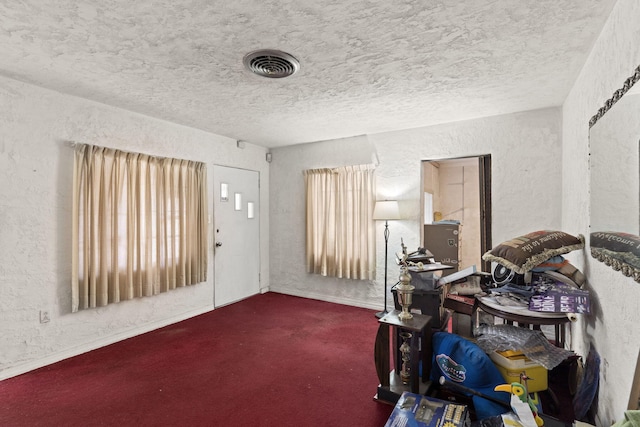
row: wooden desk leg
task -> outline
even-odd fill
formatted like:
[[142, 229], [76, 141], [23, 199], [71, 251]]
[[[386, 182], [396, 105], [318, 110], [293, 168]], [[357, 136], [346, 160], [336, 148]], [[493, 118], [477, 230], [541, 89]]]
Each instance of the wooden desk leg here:
[[384, 324], [380, 324], [377, 332], [374, 350], [374, 360], [379, 381], [381, 386], [386, 387], [390, 387], [390, 376], [389, 337], [389, 326]]
[[419, 368], [420, 363], [419, 356], [419, 340], [418, 333], [414, 332], [412, 334], [410, 346], [410, 388], [412, 393], [420, 393], [419, 388], [419, 379], [420, 381]]
[[399, 338], [399, 334], [401, 333], [401, 329], [395, 326], [391, 326], [391, 339], [390, 337], [392, 352], [392, 357], [391, 361], [393, 368], [398, 375], [402, 369], [402, 355], [400, 349], [401, 341]]
[[421, 335], [422, 343], [421, 342], [422, 355], [422, 381], [426, 382], [429, 380], [431, 368], [432, 351], [431, 344], [431, 332], [427, 326]]

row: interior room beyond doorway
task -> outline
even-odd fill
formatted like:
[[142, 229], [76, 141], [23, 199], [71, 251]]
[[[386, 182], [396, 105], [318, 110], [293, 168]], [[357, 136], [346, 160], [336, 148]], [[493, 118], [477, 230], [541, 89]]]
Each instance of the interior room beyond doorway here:
[[[422, 162], [422, 216], [421, 239], [422, 245], [436, 255], [436, 260], [446, 263], [451, 262], [459, 270], [475, 265], [477, 269], [487, 271], [488, 266], [483, 266], [482, 254], [491, 248], [490, 231], [491, 227], [490, 204], [490, 155], [482, 156], [450, 159], [426, 160]], [[452, 234], [456, 239], [447, 238], [444, 242], [434, 236], [433, 225], [452, 226]], [[445, 259], [438, 259], [438, 252], [442, 246], [449, 246], [453, 244], [457, 246], [457, 260], [448, 254]]]

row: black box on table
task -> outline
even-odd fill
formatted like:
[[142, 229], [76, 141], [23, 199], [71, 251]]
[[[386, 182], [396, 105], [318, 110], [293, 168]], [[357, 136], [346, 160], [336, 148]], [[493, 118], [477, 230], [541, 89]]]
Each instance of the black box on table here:
[[[415, 289], [412, 295], [412, 304], [409, 310], [419, 310], [420, 314], [432, 316], [431, 328], [438, 329], [442, 326], [442, 288], [430, 290], [431, 291]], [[397, 293], [397, 285], [394, 285], [391, 290], [393, 294], [394, 302], [394, 306], [396, 310], [402, 310]]]

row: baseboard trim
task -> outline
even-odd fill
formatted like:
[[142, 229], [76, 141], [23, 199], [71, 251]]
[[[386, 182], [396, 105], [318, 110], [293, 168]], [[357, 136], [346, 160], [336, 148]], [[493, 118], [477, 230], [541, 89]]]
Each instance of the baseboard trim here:
[[278, 293], [300, 297], [335, 303], [369, 309], [379, 311], [383, 309], [383, 304], [378, 304], [363, 302], [364, 301], [349, 298], [337, 297], [320, 293], [305, 291], [291, 290], [293, 289], [275, 287], [271, 284], [270, 288], [270, 292]]
[[48, 355], [39, 359], [8, 368], [0, 372], [0, 381], [6, 379], [20, 375], [25, 373], [60, 361], [75, 356], [142, 334], [200, 315], [211, 311], [215, 308], [209, 306], [157, 321], [146, 324], [127, 331], [112, 335], [96, 341]]

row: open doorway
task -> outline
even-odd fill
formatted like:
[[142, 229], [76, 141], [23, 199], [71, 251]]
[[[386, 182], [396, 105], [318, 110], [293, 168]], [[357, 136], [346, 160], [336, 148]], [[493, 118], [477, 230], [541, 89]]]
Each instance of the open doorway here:
[[422, 165], [422, 214], [421, 241], [423, 246], [434, 254], [436, 261], [455, 266], [450, 272], [458, 271], [473, 265], [480, 271], [490, 272], [490, 263], [482, 261], [482, 255], [492, 247], [491, 238], [491, 159], [490, 154], [472, 157], [432, 160], [423, 160]]

